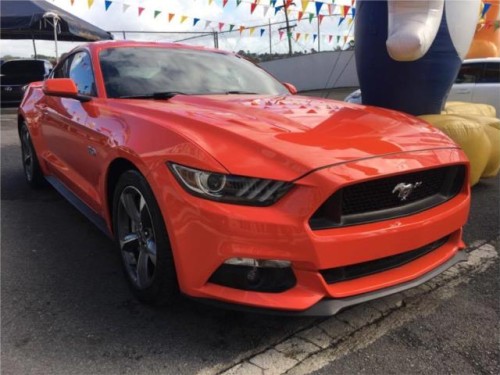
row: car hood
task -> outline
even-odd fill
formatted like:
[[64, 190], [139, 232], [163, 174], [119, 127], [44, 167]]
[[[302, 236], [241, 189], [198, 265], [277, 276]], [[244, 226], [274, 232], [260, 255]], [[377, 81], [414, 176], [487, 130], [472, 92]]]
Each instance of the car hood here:
[[402, 113], [375, 107], [364, 106], [317, 98], [286, 95], [275, 97], [231, 95], [209, 96], [193, 96], [179, 95], [169, 100], [112, 100], [120, 111], [130, 111], [141, 115], [145, 120], [154, 121], [179, 133], [191, 140], [215, 157], [231, 174], [254, 175], [257, 171], [261, 177], [292, 180], [315, 169], [331, 165], [370, 157], [429, 149], [457, 147], [448, 137], [422, 120]]

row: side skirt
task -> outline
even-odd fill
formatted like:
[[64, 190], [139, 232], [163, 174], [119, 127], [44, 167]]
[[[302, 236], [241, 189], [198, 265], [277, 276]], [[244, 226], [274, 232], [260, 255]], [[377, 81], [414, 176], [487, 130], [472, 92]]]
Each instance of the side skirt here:
[[93, 210], [77, 196], [66, 187], [60, 180], [53, 176], [45, 176], [45, 178], [54, 189], [56, 190], [68, 201], [95, 225], [100, 230], [107, 236], [111, 239], [113, 239], [113, 235], [108, 229], [105, 220]]

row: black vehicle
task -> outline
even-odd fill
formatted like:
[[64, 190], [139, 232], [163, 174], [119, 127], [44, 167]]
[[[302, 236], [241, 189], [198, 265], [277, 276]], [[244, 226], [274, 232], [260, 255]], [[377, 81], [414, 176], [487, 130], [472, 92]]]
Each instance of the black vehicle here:
[[14, 104], [18, 105], [22, 100], [24, 93], [23, 87], [29, 83], [44, 80], [52, 70], [52, 65], [48, 60], [32, 59], [20, 59], [18, 60], [12, 60], [4, 62], [0, 67], [1, 79], [0, 77], [1, 93], [1, 101], [2, 105], [10, 104]]

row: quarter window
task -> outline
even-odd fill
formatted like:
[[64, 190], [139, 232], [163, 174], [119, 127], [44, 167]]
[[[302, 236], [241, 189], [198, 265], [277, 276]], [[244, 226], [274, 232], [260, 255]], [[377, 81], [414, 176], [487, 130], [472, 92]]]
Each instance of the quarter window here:
[[485, 63], [485, 68], [483, 72], [483, 74], [480, 80], [481, 83], [499, 83], [500, 81], [500, 63], [496, 63], [492, 62], [490, 63]]
[[84, 95], [95, 96], [95, 82], [91, 62], [89, 55], [85, 52], [79, 52], [74, 55], [72, 59], [71, 64], [69, 71], [69, 78], [73, 79], [78, 89], [78, 93]]

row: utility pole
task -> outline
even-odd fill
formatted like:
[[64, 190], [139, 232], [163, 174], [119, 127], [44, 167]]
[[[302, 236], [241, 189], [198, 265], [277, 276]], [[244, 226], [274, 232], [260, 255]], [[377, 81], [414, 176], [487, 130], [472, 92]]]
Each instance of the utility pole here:
[[289, 6], [292, 5], [296, 5], [290, 0], [283, 0], [283, 6], [280, 8], [284, 10], [286, 22], [286, 27], [284, 28], [280, 28], [277, 30], [281, 30], [285, 29], [287, 34], [288, 43], [289, 49], [289, 56], [292, 56], [292, 52], [291, 33], [290, 29], [294, 27], [297, 25], [290, 25], [287, 11]]
[[292, 56], [292, 52], [291, 35], [289, 20], [288, 15], [288, 6], [291, 5], [291, 1], [289, 0], [283, 0], [283, 7], [285, 15], [286, 23], [286, 29], [288, 41], [289, 49], [289, 56]]
[[271, 21], [269, 18], [268, 22], [269, 22], [268, 26], [269, 40], [269, 47], [270, 55], [272, 55], [272, 37], [271, 30], [272, 32], [271, 27]]

